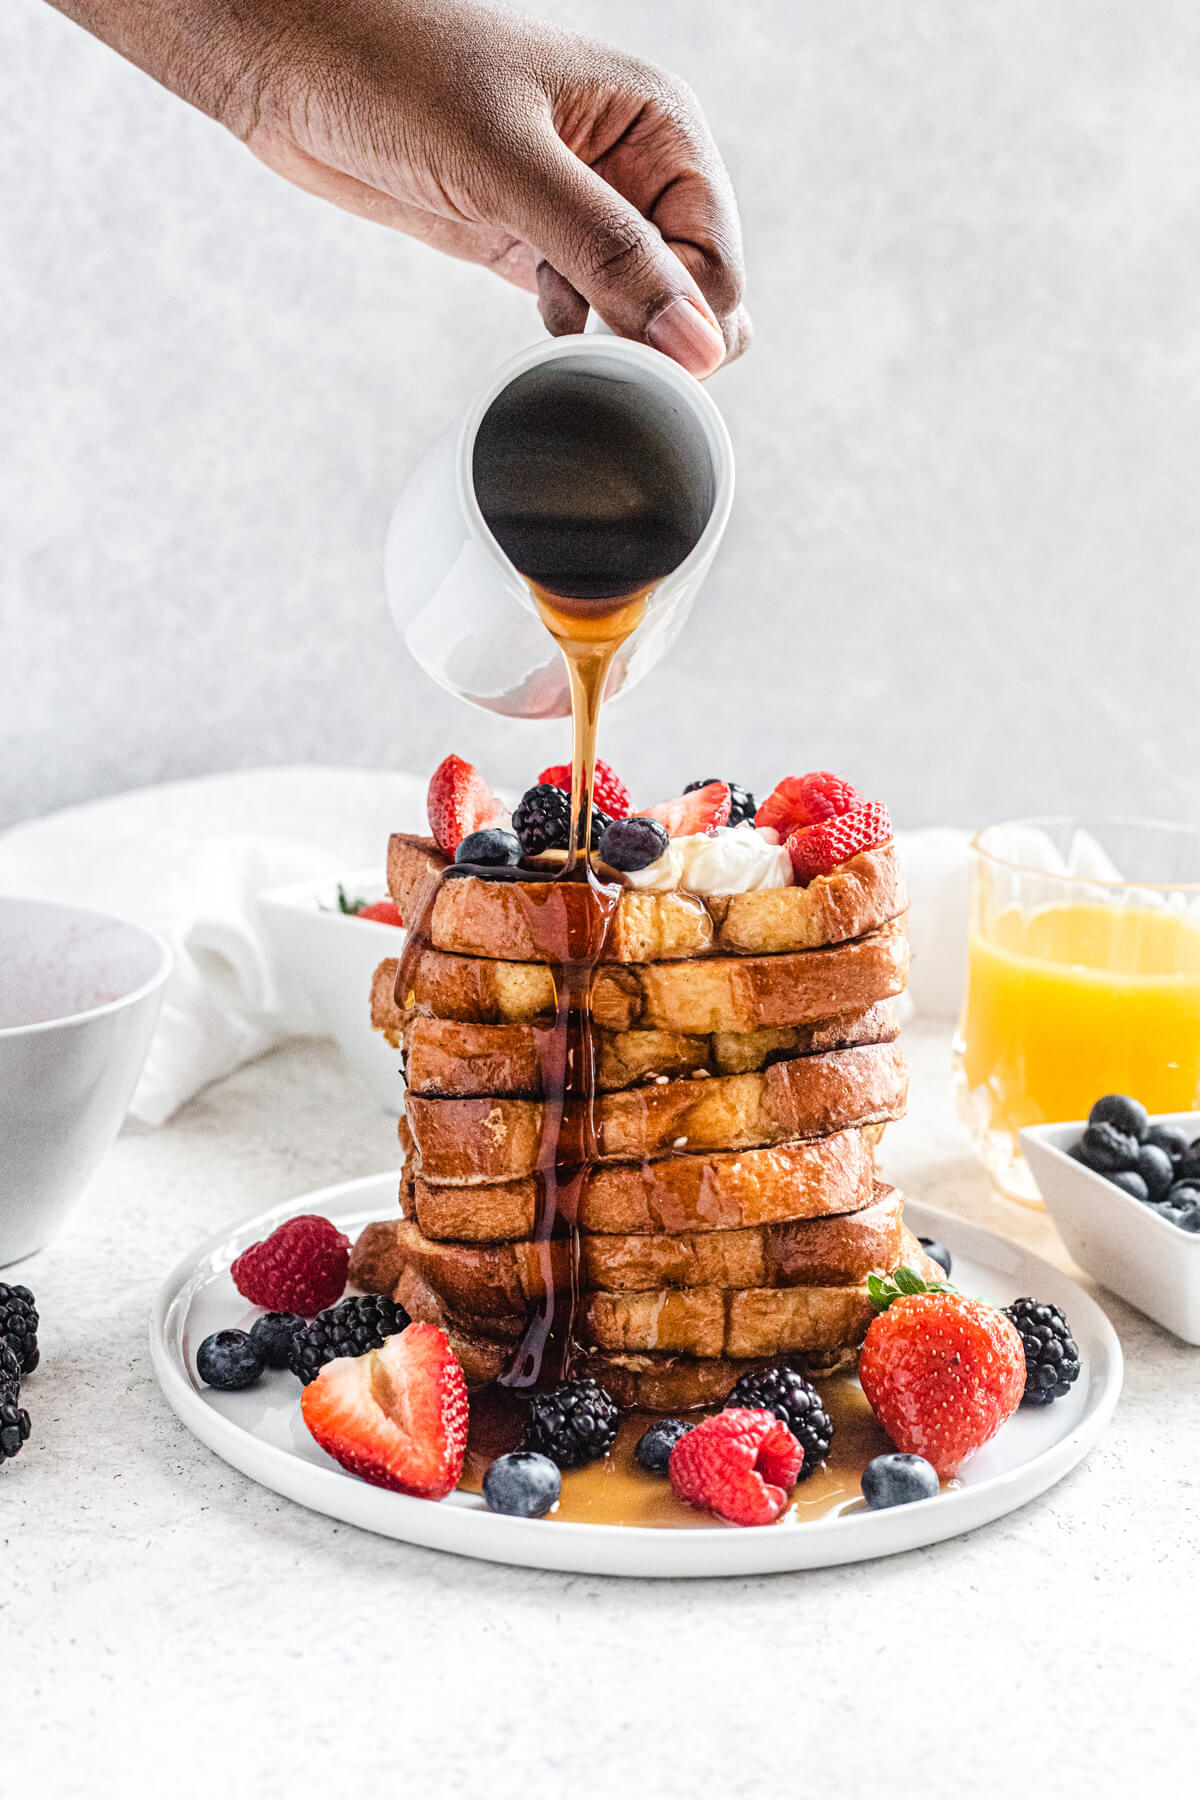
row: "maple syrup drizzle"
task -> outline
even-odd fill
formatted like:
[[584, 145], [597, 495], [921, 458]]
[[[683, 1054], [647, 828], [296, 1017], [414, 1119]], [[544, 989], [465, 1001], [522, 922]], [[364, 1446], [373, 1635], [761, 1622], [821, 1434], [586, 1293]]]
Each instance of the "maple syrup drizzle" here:
[[[553, 1024], [534, 1033], [541, 1074], [542, 1107], [536, 1175], [538, 1198], [533, 1239], [541, 1268], [543, 1295], [534, 1305], [501, 1385], [523, 1390], [568, 1378], [577, 1352], [575, 1325], [581, 1299], [581, 1256], [577, 1217], [580, 1192], [597, 1157], [597, 1050], [592, 1019], [592, 987], [620, 898], [620, 887], [599, 880], [592, 865], [591, 830], [597, 732], [606, 684], [616, 654], [642, 621], [654, 582], [604, 598], [576, 598], [554, 593], [532, 581], [528, 584], [539, 614], [564, 656], [570, 689], [572, 721], [571, 826], [565, 863], [558, 871], [502, 871], [523, 884], [518, 890], [531, 938], [553, 972], [556, 1006]], [[396, 1003], [405, 1011], [413, 1005], [416, 968], [430, 941], [430, 923], [442, 881], [468, 872], [463, 865], [450, 865], [431, 884], [401, 954], [395, 986]], [[567, 1287], [557, 1277], [554, 1241], [567, 1238]]]

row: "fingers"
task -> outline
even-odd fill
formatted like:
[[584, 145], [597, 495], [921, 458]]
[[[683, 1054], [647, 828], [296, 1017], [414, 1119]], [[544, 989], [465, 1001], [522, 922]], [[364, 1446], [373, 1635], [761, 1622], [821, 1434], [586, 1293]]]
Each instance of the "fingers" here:
[[617, 334], [650, 343], [703, 379], [724, 361], [726, 346], [720, 326], [697, 281], [668, 245], [655, 225], [548, 131], [535, 156], [516, 165], [504, 213], [515, 229], [541, 252], [551, 271], [538, 284], [551, 331], [580, 316], [566, 290], [574, 290]]
[[548, 332], [555, 337], [581, 333], [585, 328], [589, 310], [587, 301], [545, 260], [538, 262], [536, 273], [539, 311]]

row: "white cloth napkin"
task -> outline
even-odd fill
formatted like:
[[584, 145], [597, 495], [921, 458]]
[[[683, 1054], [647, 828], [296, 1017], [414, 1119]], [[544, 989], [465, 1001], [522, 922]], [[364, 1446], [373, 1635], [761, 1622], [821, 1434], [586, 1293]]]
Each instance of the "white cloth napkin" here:
[[0, 891], [89, 905], [147, 924], [169, 939], [177, 960], [165, 991], [162, 1015], [130, 1112], [146, 1124], [161, 1124], [202, 1087], [291, 1037], [319, 1029], [305, 998], [282, 980], [255, 905], [255, 895], [272, 888], [374, 864], [382, 870], [390, 830], [425, 830], [425, 779], [381, 772], [308, 767], [263, 769], [170, 783], [67, 809], [0, 834]]
[[[382, 875], [388, 834], [394, 830], [425, 830], [425, 779], [414, 775], [319, 767], [288, 767], [222, 774], [147, 788], [61, 811], [0, 833], [0, 891], [95, 906], [160, 930], [175, 950], [176, 965], [166, 988], [163, 1013], [130, 1111], [145, 1124], [160, 1125], [201, 1088], [292, 1037], [319, 1029], [304, 997], [283, 980], [254, 902], [266, 890], [376, 864]], [[965, 949], [967, 832], [923, 829], [898, 838], [912, 903], [910, 917], [913, 963], [906, 1011], [951, 1018], [958, 1009]]]

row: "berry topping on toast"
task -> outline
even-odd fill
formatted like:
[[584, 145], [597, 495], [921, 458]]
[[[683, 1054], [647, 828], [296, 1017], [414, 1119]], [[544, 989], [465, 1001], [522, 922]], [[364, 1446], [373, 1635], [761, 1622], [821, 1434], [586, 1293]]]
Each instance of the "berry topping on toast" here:
[[861, 1386], [885, 1431], [899, 1450], [924, 1457], [943, 1478], [953, 1475], [969, 1456], [987, 1442], [1019, 1406], [1026, 1387], [1026, 1364], [1021, 1335], [1001, 1310], [960, 1294], [946, 1284], [925, 1282], [903, 1266], [889, 1282], [870, 1276], [867, 1288], [878, 1313], [867, 1332], [858, 1363]]
[[822, 822], [852, 811], [865, 804], [865, 797], [847, 780], [829, 771], [817, 770], [801, 776], [784, 778], [758, 809], [754, 821], [757, 827], [768, 827], [778, 831], [782, 841], [796, 830]]
[[681, 1499], [739, 1525], [766, 1525], [778, 1519], [788, 1504], [788, 1493], [799, 1477], [805, 1454], [790, 1429], [772, 1413], [760, 1409], [731, 1408], [703, 1421], [679, 1440], [670, 1455], [669, 1474], [672, 1487]]
[[[632, 812], [632, 800], [628, 789], [607, 763], [597, 758], [595, 765], [593, 803], [611, 820], [626, 819]], [[554, 786], [569, 794], [571, 790], [572, 773], [571, 764], [549, 766], [538, 777], [538, 785]]]
[[674, 838], [706, 833], [729, 823], [731, 808], [731, 793], [727, 783], [713, 781], [703, 787], [652, 807], [642, 809], [637, 816], [655, 819], [665, 827], [670, 838]]
[[817, 877], [829, 874], [836, 868], [858, 854], [888, 842], [894, 833], [887, 808], [881, 802], [870, 802], [844, 814], [793, 831], [786, 841], [797, 885], [806, 886]]
[[473, 766], [456, 755], [446, 757], [434, 772], [430, 782], [427, 799], [428, 820], [432, 834], [445, 855], [452, 859], [463, 837], [506, 820], [506, 809]]
[[360, 1357], [339, 1358], [324, 1365], [319, 1375], [302, 1390], [301, 1405], [305, 1423], [317, 1443], [346, 1469], [373, 1484], [420, 1498], [441, 1499], [455, 1488], [461, 1475], [467, 1441], [469, 1410], [465, 1378], [443, 1330], [432, 1324], [417, 1322]]
[[247, 1300], [269, 1311], [292, 1312], [307, 1318], [336, 1303], [346, 1286], [350, 1255], [350, 1241], [327, 1220], [316, 1215], [301, 1215], [285, 1222], [265, 1240], [248, 1248], [233, 1263], [231, 1273], [236, 1288]]

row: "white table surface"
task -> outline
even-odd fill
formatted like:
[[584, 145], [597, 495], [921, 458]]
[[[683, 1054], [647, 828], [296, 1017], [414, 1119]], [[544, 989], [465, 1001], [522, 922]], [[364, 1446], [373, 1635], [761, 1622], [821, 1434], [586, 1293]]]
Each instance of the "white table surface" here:
[[[199, 1238], [290, 1195], [392, 1165], [396, 1137], [327, 1044], [304, 1042], [271, 1056], [204, 1094], [159, 1133], [128, 1128], [65, 1236], [11, 1277], [33, 1286], [43, 1313], [44, 1363], [25, 1390], [35, 1434], [18, 1460], [0, 1470], [0, 1792], [7, 1796], [275, 1795], [570, 1796], [919, 1796], [1001, 1795], [1014, 1785], [1064, 1796], [1187, 1791], [1194, 1781], [1200, 1467], [1200, 1357], [1108, 1295], [1103, 1297], [1127, 1355], [1126, 1389], [1110, 1432], [1080, 1469], [1040, 1500], [974, 1535], [877, 1563], [763, 1579], [662, 1584], [532, 1573], [408, 1548], [317, 1517], [251, 1484], [194, 1442], [162, 1401], [149, 1364], [145, 1324], [158, 1283]], [[911, 1116], [887, 1135], [886, 1171], [908, 1191], [1065, 1261], [1049, 1221], [995, 1198], [971, 1160], [949, 1103], [946, 1036], [921, 1028], [906, 1035], [914, 1079]]]

